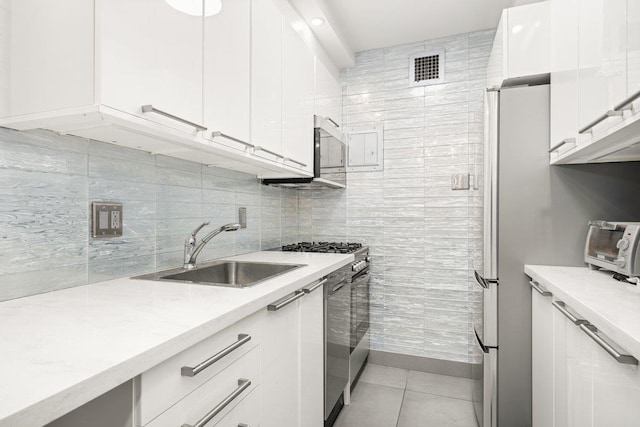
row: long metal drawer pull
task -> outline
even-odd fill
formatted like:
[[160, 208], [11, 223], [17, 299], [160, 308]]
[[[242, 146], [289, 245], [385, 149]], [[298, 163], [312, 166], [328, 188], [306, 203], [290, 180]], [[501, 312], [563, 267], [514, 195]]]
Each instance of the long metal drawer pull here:
[[553, 301], [552, 304], [554, 306], [574, 324], [577, 325], [581, 325], [590, 323], [587, 320], [578, 318], [567, 310], [566, 305], [564, 302], [560, 301]]
[[193, 425], [189, 424], [183, 424], [182, 427], [203, 427], [217, 415], [235, 399], [241, 394], [249, 387], [251, 386], [251, 380], [240, 378], [242, 379], [238, 379], [238, 388], [228, 396], [208, 413], [201, 419]]
[[250, 427], [249, 425], [244, 423], [239, 423], [237, 427]]
[[630, 96], [614, 107], [614, 110], [618, 111], [622, 111], [628, 108], [626, 108], [626, 107], [633, 103], [636, 99], [640, 98], [640, 90]]
[[332, 118], [328, 117], [325, 119], [330, 122], [336, 126], [336, 127], [340, 127], [340, 126], [336, 121], [335, 122]]
[[223, 138], [242, 144], [251, 148], [255, 148], [255, 145], [226, 134], [220, 131], [213, 131], [212, 133], [212, 137], [219, 137]]
[[206, 131], [207, 129], [206, 127], [179, 117], [166, 112], [155, 108], [151, 105], [143, 105], [141, 108], [143, 113], [147, 113], [152, 112], [166, 117], [183, 123], [191, 126], [197, 129], [202, 131]]
[[536, 282], [532, 280], [528, 283], [530, 283], [531, 287], [543, 296], [548, 297], [552, 296], [552, 293], [549, 291], [545, 290]]
[[477, 284], [481, 286], [481, 287], [485, 289], [489, 289], [491, 283], [492, 284], [498, 284], [498, 280], [496, 279], [486, 279], [480, 275], [477, 271], [474, 271], [474, 276]]
[[308, 287], [303, 288], [302, 291], [305, 293], [310, 293], [312, 292], [323, 285], [328, 281], [328, 278], [324, 278], [315, 284]]
[[594, 326], [590, 324], [584, 324], [580, 325], [580, 329], [584, 332], [593, 340], [615, 359], [618, 363], [625, 364], [638, 365], [638, 360], [631, 355], [619, 353], [614, 347], [605, 341], [602, 337], [598, 335], [598, 329]]
[[251, 340], [251, 336], [248, 334], [239, 334], [237, 341], [225, 348], [208, 359], [199, 364], [194, 367], [183, 366], [181, 369], [181, 376], [193, 377], [217, 362], [224, 357]]
[[561, 147], [566, 144], [576, 144], [576, 139], [574, 138], [568, 138], [564, 139], [560, 142], [549, 149], [549, 153], [551, 153], [558, 150]]
[[254, 146], [254, 150], [257, 151], [262, 151], [272, 155], [279, 158], [284, 158], [284, 156], [275, 152], [264, 148], [260, 146]]
[[299, 291], [295, 291], [294, 295], [292, 296], [267, 306], [268, 311], [275, 311], [279, 310], [287, 305], [304, 296], [305, 292], [301, 290], [297, 290]]
[[588, 132], [590, 131], [597, 125], [603, 121], [610, 117], [619, 116], [623, 116], [623, 111], [610, 110], [608, 111], [580, 130], [579, 129], [579, 134], [583, 134]]
[[300, 162], [296, 160], [292, 159], [288, 157], [284, 157], [283, 160], [284, 162], [288, 161], [294, 163], [295, 163], [302, 166], [302, 167], [306, 167], [307, 165], [306, 163]]

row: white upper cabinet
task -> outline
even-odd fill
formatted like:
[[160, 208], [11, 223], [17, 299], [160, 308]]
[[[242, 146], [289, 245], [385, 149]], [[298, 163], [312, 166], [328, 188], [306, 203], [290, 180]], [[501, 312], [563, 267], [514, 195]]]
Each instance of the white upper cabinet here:
[[[222, 0], [222, 8], [220, 13], [204, 18], [204, 123], [208, 128], [207, 137], [211, 137], [211, 132], [216, 131], [246, 142], [250, 142], [250, 103], [251, 23], [251, 0]], [[228, 138], [217, 138], [216, 141], [240, 149], [247, 149], [242, 144]]]
[[97, 38], [100, 57], [98, 64], [98, 83], [97, 90], [100, 95], [101, 103], [127, 113], [142, 115], [151, 120], [160, 121], [170, 126], [185, 127], [184, 123], [151, 113], [142, 113], [142, 105], [149, 105], [182, 119], [195, 123], [202, 123], [202, 71], [203, 27], [202, 8], [186, 13], [171, 7], [168, 2], [155, 0], [104, 0], [96, 2], [100, 19]]
[[[275, 4], [270, 0], [252, 0], [251, 29], [251, 127], [252, 143], [278, 154], [282, 152], [282, 92], [283, 88], [282, 71], [283, 19], [282, 14]], [[258, 154], [274, 159], [274, 155], [264, 151]]]
[[323, 117], [327, 117], [334, 121], [341, 126], [342, 124], [342, 90], [339, 79], [331, 73], [323, 63], [323, 62], [316, 58], [315, 65], [315, 114]]
[[[579, 7], [579, 56], [578, 79], [578, 122], [580, 130], [590, 125], [595, 120], [627, 96], [626, 63], [626, 0], [581, 0]], [[613, 121], [621, 119], [613, 117], [603, 121], [598, 126], [610, 126]]]
[[551, 5], [551, 17], [552, 41], [551, 45], [550, 130], [550, 146], [553, 147], [564, 141], [566, 145], [565, 150], [572, 146], [571, 142], [577, 138], [578, 116], [577, 76], [578, 60], [578, 14], [579, 0], [552, 0]]
[[314, 58], [309, 49], [297, 32], [287, 22], [283, 27], [283, 46], [282, 79], [283, 83], [282, 102], [282, 150], [286, 162], [295, 164], [308, 171], [313, 171], [314, 118]]
[[488, 67], [488, 86], [495, 87], [507, 86], [529, 81], [531, 77], [549, 73], [551, 69], [550, 60], [550, 5], [548, 1], [505, 9], [502, 14], [494, 41]]
[[[628, 63], [627, 90], [627, 94], [630, 96], [640, 91], [640, 3], [636, 0], [627, 0], [627, 50], [628, 54], [627, 59]], [[640, 101], [636, 101], [634, 104], [636, 108], [640, 107]]]

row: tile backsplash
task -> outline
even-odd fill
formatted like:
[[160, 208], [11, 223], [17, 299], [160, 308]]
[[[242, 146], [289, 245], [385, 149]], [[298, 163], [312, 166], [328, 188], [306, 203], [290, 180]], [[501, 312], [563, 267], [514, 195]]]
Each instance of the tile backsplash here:
[[[239, 207], [247, 207], [248, 228], [219, 235], [207, 245], [200, 256], [201, 260], [271, 248], [299, 240], [298, 191], [261, 186], [255, 176], [119, 147], [112, 145], [42, 130], [23, 132], [0, 128], [0, 271], [2, 275], [0, 286], [0, 301], [95, 282], [180, 266], [183, 258], [183, 243], [187, 234], [203, 221], [210, 220], [209, 230], [226, 223], [237, 222]], [[90, 237], [92, 201], [115, 201], [124, 203], [124, 234], [121, 238], [94, 239]]]
[[[356, 67], [341, 71], [344, 126], [370, 126], [377, 122], [384, 123], [384, 171], [348, 173], [347, 189], [318, 191], [300, 196], [301, 235], [314, 240], [346, 240], [366, 243], [372, 248], [371, 333], [372, 349], [397, 353], [465, 362], [474, 361], [472, 320], [481, 296], [472, 283], [473, 265], [481, 264], [482, 212], [482, 185], [467, 191], [451, 190], [451, 174], [470, 173], [480, 184], [482, 172], [483, 104], [487, 65], [495, 31], [488, 30], [406, 45], [361, 52], [356, 55]], [[419, 87], [409, 86], [409, 56], [437, 48], [445, 48], [445, 80], [443, 84]]]

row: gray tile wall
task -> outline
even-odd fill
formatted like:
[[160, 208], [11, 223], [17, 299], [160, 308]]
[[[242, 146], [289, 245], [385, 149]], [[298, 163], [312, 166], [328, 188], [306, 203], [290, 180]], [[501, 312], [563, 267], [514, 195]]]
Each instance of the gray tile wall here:
[[[133, 150], [70, 136], [63, 136], [44, 130], [21, 132], [0, 128], [0, 274], [0, 301], [99, 281], [128, 276], [181, 265], [185, 235], [203, 221], [211, 220], [211, 227], [237, 221], [237, 207], [247, 207], [248, 228], [219, 235], [207, 245], [200, 256], [201, 260], [270, 248], [300, 240], [298, 225], [298, 191], [261, 186], [254, 176]], [[118, 201], [124, 204], [124, 233], [121, 238], [95, 239], [90, 238], [90, 203], [97, 200]]]
[[[482, 190], [452, 191], [451, 173], [482, 174], [483, 98], [486, 79], [486, 68], [495, 31], [489, 30], [406, 45], [357, 53], [355, 68], [342, 70], [344, 126], [367, 126], [377, 122], [384, 122], [384, 171], [349, 173], [347, 189], [318, 191], [301, 196], [300, 214], [312, 217], [300, 224], [301, 234], [317, 240], [339, 240], [360, 241], [370, 245], [372, 256], [372, 348], [376, 350], [463, 362], [474, 360], [471, 329], [473, 308], [480, 300], [472, 282], [473, 265], [481, 263], [482, 205]], [[440, 46], [445, 49], [445, 84], [411, 88], [408, 83], [408, 56]]]

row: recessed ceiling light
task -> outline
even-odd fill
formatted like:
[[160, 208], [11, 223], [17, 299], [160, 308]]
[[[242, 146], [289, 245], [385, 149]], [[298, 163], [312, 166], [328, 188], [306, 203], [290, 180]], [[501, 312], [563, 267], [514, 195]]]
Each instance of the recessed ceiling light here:
[[325, 19], [324, 19], [320, 17], [315, 17], [310, 20], [311, 25], [316, 26], [321, 26], [325, 23]]

